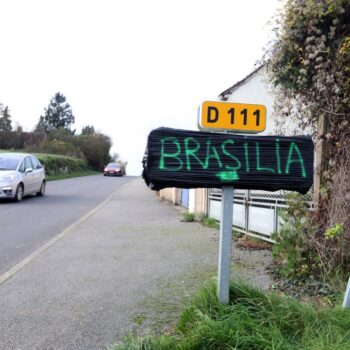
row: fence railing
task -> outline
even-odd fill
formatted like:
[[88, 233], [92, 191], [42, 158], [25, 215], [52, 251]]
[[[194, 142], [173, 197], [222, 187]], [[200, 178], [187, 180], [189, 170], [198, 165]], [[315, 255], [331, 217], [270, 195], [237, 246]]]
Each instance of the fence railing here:
[[[281, 210], [289, 208], [285, 197], [287, 192], [283, 191], [270, 192], [254, 190], [234, 190], [233, 217], [233, 229], [238, 232], [265, 240], [265, 241], [274, 242], [271, 237], [274, 232], [277, 232], [280, 226], [283, 222], [281, 215]], [[208, 215], [220, 221], [221, 213], [221, 189], [210, 189], [208, 192]], [[311, 197], [306, 200], [311, 211], [313, 208], [313, 203]]]

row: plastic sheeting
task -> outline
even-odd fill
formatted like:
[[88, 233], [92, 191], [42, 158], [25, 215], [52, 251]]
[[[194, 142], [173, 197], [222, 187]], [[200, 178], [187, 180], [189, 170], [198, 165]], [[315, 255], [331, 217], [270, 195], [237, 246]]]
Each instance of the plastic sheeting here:
[[143, 177], [147, 185], [153, 190], [159, 190], [167, 187], [190, 188], [220, 188], [224, 186], [232, 186], [243, 189], [255, 189], [271, 191], [282, 190], [297, 191], [305, 195], [313, 183], [313, 169], [314, 147], [311, 136], [297, 136], [293, 137], [277, 136], [255, 136], [237, 135], [225, 133], [202, 132], [165, 128], [159, 128], [152, 131], [149, 135], [145, 155], [143, 161]]

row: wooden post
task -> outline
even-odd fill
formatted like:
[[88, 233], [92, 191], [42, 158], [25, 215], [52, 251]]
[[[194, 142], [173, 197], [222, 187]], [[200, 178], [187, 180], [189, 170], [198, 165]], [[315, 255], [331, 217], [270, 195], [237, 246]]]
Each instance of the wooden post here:
[[318, 140], [316, 146], [316, 166], [314, 178], [314, 199], [315, 207], [317, 208], [319, 203], [320, 197], [320, 190], [322, 178], [322, 173], [324, 169], [325, 148], [326, 144], [325, 136], [327, 131], [327, 119], [325, 115], [322, 115], [319, 122], [318, 131]]

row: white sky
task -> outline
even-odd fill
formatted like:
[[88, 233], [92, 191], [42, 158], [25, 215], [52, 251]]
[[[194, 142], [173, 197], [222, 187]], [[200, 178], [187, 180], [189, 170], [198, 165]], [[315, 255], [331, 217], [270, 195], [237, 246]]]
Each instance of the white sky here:
[[27, 130], [31, 132], [53, 95], [59, 91], [65, 95], [73, 110], [76, 120], [74, 127], [79, 133], [84, 125], [94, 125], [96, 129], [111, 136], [113, 140], [112, 152], [118, 152], [123, 160], [128, 161], [127, 171], [129, 175], [140, 175], [142, 154], [145, 148], [148, 134], [152, 129], [162, 126], [196, 130], [197, 121], [197, 108], [205, 100], [215, 99], [220, 93], [251, 72], [256, 61], [262, 57], [264, 47], [271, 36], [270, 27], [266, 25], [281, 4], [278, 0], [134, 0], [59, 0], [0, 0], [0, 102], [9, 107], [13, 123], [18, 122]]

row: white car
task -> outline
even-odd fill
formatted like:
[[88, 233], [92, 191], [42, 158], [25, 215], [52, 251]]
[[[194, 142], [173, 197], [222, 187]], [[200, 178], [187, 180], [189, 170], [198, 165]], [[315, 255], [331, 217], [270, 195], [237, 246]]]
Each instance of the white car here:
[[24, 196], [31, 194], [36, 194], [39, 196], [44, 196], [46, 187], [45, 170], [39, 161], [35, 156], [27, 154], [11, 153], [0, 153], [0, 198], [6, 198], [13, 199], [18, 202], [22, 200]]

